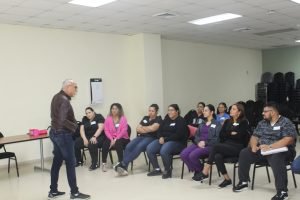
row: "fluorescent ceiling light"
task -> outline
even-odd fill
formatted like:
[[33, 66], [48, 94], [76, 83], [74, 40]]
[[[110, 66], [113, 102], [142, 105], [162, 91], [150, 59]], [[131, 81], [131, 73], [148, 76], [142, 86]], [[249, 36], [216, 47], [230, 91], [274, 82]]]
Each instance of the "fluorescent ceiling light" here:
[[113, 2], [117, 0], [73, 0], [68, 3], [73, 4], [79, 5], [91, 7], [97, 7]]
[[238, 18], [243, 16], [235, 14], [229, 13], [224, 13], [226, 14], [222, 14], [214, 16], [199, 19], [191, 21], [188, 22], [194, 24], [199, 25], [203, 25], [217, 22], [233, 19]]
[[300, 4], [300, 0], [290, 0], [296, 3]]
[[300, 43], [300, 40], [295, 40], [295, 42]]

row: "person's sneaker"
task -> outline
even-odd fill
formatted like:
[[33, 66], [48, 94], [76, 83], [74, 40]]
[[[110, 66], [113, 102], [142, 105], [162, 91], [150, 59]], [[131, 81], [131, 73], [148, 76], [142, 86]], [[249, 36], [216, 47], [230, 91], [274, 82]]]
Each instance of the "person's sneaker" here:
[[50, 191], [48, 194], [48, 199], [54, 199], [59, 197], [65, 194], [65, 192], [59, 192], [61, 191], [53, 192]]
[[121, 165], [120, 165], [116, 167], [116, 169], [118, 173], [119, 176], [127, 176], [128, 175], [128, 171], [125, 169], [126, 168]]
[[84, 164], [82, 163], [84, 162], [80, 161], [76, 163], [75, 167], [82, 166]]
[[226, 186], [232, 185], [232, 181], [230, 179], [228, 180], [225, 179], [222, 183], [218, 185], [218, 188], [221, 188], [219, 189], [223, 188], [228, 187]]
[[241, 182], [241, 181], [237, 184], [239, 185], [234, 186], [233, 191], [236, 192], [240, 192], [244, 190], [248, 189], [248, 182]]
[[162, 171], [160, 169], [158, 170], [154, 170], [148, 173], [147, 172], [147, 176], [155, 176], [162, 175]]
[[193, 179], [200, 173], [198, 172], [194, 172], [194, 174], [192, 178]]
[[76, 199], [74, 200], [78, 199], [76, 200], [85, 199], [90, 199], [90, 195], [85, 194], [78, 192], [74, 194], [72, 194], [70, 195], [70, 199]]
[[200, 172], [199, 176], [199, 180], [202, 184], [203, 182], [203, 181], [207, 180], [209, 176], [204, 174], [203, 172]]
[[117, 172], [118, 172], [117, 169], [117, 168], [121, 166], [121, 163], [119, 161], [117, 164], [113, 166], [113, 169]]
[[201, 176], [202, 172], [195, 172], [193, 178], [192, 176], [192, 180], [196, 181], [200, 181], [201, 180]]
[[98, 168], [99, 167], [98, 164], [93, 164], [89, 167], [89, 171], [92, 171]]
[[273, 196], [271, 200], [287, 200], [288, 198], [288, 193], [284, 191], [279, 191], [281, 192], [276, 192], [278, 193], [274, 196]]
[[172, 178], [172, 171], [171, 170], [167, 170], [163, 172], [162, 179]]
[[102, 165], [102, 170], [103, 172], [107, 172], [107, 165], [108, 164], [104, 163]]

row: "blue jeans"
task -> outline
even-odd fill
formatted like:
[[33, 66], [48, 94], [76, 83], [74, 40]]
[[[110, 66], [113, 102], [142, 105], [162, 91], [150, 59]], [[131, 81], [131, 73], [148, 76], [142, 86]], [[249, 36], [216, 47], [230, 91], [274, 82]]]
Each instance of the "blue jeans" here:
[[73, 134], [69, 132], [65, 131], [56, 131], [52, 128], [49, 135], [54, 147], [53, 152], [54, 158], [53, 156], [53, 161], [51, 169], [51, 183], [50, 188], [51, 192], [56, 192], [59, 190], [57, 189], [58, 185], [57, 184], [59, 176], [59, 171], [62, 165], [63, 161], [64, 160], [65, 160], [68, 182], [71, 189], [71, 193], [73, 194], [78, 192], [78, 189], [76, 181], [76, 177], [75, 166], [76, 162], [74, 150], [74, 142], [72, 136]]
[[127, 169], [128, 165], [128, 164], [138, 157], [141, 152], [146, 151], [147, 146], [153, 141], [156, 139], [152, 137], [150, 137], [138, 136], [129, 143], [127, 145], [124, 152], [124, 155], [122, 163]]
[[160, 154], [161, 157], [163, 162], [164, 168], [166, 171], [171, 169], [173, 155], [179, 154], [185, 147], [185, 145], [179, 142], [175, 141], [169, 141], [161, 145], [158, 139], [156, 139], [147, 146], [147, 150], [146, 148], [148, 158], [154, 169], [160, 168], [158, 162], [157, 158], [157, 154]]
[[292, 166], [292, 171], [297, 174], [300, 174], [300, 156], [299, 156], [293, 161]]

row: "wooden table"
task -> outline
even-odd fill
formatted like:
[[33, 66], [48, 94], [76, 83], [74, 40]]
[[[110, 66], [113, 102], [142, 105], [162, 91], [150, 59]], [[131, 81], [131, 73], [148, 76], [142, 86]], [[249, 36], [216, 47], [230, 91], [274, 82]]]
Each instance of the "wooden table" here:
[[44, 162], [43, 145], [43, 139], [49, 138], [48, 134], [45, 134], [37, 136], [32, 136], [28, 134], [25, 134], [21, 135], [9, 136], [1, 138], [0, 139], [0, 144], [4, 144], [3, 145], [16, 143], [25, 142], [36, 140], [39, 140], [40, 142], [40, 158], [41, 166], [35, 166], [34, 168], [35, 170], [39, 170], [44, 171], [44, 170], [49, 171], [49, 170], [44, 168]]

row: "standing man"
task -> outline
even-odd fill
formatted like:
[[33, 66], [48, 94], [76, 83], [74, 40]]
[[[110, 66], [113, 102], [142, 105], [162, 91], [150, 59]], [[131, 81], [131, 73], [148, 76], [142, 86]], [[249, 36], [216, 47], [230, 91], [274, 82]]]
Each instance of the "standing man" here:
[[[248, 188], [249, 172], [251, 164], [255, 162], [260, 161], [266, 160], [271, 167], [274, 175], [275, 181], [275, 186], [278, 193], [270, 200], [283, 200], [288, 199], [287, 186], [287, 176], [286, 161], [294, 159], [295, 153], [295, 144], [296, 132], [294, 124], [287, 118], [279, 115], [279, 109], [277, 104], [273, 102], [269, 102], [264, 108], [263, 113], [263, 120], [259, 122], [250, 140], [250, 146], [242, 150], [239, 155], [239, 166], [238, 170], [239, 180], [239, 184], [233, 188], [233, 192], [239, 192]], [[280, 148], [282, 147], [288, 147], [288, 151], [275, 153], [270, 155], [262, 156], [261, 152]]]
[[90, 195], [80, 193], [77, 186], [76, 180], [75, 163], [74, 142], [72, 137], [77, 127], [77, 124], [74, 115], [73, 109], [70, 103], [71, 97], [75, 96], [77, 89], [77, 85], [72, 79], [68, 79], [63, 82], [62, 90], [53, 97], [51, 104], [51, 129], [49, 135], [54, 147], [53, 154], [54, 154], [53, 161], [51, 169], [51, 180], [50, 191], [48, 195], [48, 199], [53, 199], [57, 197], [61, 196], [66, 193], [58, 191], [58, 186], [57, 184], [59, 176], [59, 171], [64, 159], [66, 167], [68, 181], [71, 191], [70, 199], [90, 199]]

